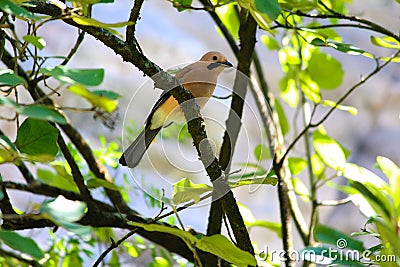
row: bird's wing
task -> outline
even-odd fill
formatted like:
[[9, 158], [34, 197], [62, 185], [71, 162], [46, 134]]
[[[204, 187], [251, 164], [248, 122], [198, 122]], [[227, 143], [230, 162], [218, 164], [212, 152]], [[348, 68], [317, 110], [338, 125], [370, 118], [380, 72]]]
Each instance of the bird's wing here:
[[[172, 96], [169, 90], [165, 90], [160, 96], [156, 103], [154, 105], [151, 111], [146, 120], [146, 127], [150, 127], [151, 120], [154, 113], [168, 98]], [[193, 70], [193, 64], [195, 63], [193, 63], [189, 65], [180, 70], [175, 76], [175, 79], [178, 81], [182, 80], [185, 75], [186, 75]], [[169, 89], [172, 90], [173, 88]]]
[[146, 128], [149, 127], [154, 113], [170, 96], [171, 98], [171, 95], [169, 91], [164, 91], [160, 96], [156, 103], [154, 105], [151, 111], [146, 120]]

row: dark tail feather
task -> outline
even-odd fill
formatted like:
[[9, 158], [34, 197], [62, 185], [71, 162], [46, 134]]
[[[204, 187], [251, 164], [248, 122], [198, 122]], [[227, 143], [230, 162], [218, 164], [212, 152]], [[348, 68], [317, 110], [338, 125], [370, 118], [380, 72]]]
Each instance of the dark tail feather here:
[[141, 160], [147, 149], [160, 130], [162, 128], [159, 128], [152, 130], [149, 128], [145, 128], [133, 142], [125, 151], [119, 160], [119, 163], [123, 166], [128, 166], [129, 168], [133, 168], [137, 166]]

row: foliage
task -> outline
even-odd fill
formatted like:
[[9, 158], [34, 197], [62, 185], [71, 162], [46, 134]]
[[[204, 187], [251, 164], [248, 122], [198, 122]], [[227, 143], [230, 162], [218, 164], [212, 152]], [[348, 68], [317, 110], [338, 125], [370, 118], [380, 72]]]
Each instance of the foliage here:
[[[100, 148], [94, 149], [87, 145], [96, 141], [84, 139], [65, 111], [90, 113], [107, 127], [113, 129], [117, 120], [120, 95], [108, 88], [100, 88], [107, 73], [101, 68], [76, 68], [68, 66], [87, 34], [91, 35], [149, 76], [160, 69], [142, 53], [135, 32], [143, 0], [135, 0], [128, 21], [113, 23], [99, 21], [93, 6], [107, 3], [113, 8], [113, 0], [31, 1], [1, 0], [0, 5], [0, 55], [2, 63], [0, 71], [0, 108], [13, 116], [9, 118], [0, 116], [2, 123], [8, 123], [15, 132], [0, 129], [0, 165], [19, 170], [25, 181], [21, 183], [0, 175], [0, 203], [2, 226], [0, 233], [0, 266], [98, 266], [102, 262], [107, 266], [123, 266], [124, 259], [135, 259], [148, 256], [148, 266], [200, 266], [209, 259], [207, 253], [220, 260], [237, 266], [272, 265], [270, 261], [261, 257], [261, 251], [253, 252], [253, 244], [240, 240], [240, 234], [246, 234], [256, 227], [272, 232], [280, 238], [287, 253], [292, 249], [289, 215], [291, 211], [303, 247], [305, 266], [312, 262], [350, 266], [365, 266], [371, 263], [387, 266], [400, 266], [400, 167], [387, 157], [377, 157], [376, 167], [385, 179], [360, 166], [349, 162], [350, 152], [324, 128], [325, 121], [342, 110], [357, 116], [357, 108], [343, 104], [349, 95], [388, 65], [400, 61], [400, 36], [375, 22], [349, 14], [347, 7], [351, 0], [275, 0], [199, 1], [202, 6], [193, 6], [193, 0], [168, 0], [179, 12], [204, 11], [211, 15], [219, 32], [228, 42], [239, 60], [238, 66], [249, 66], [254, 62], [255, 70], [246, 69], [257, 77], [264, 98], [260, 101], [259, 114], [271, 107], [265, 125], [266, 140], [275, 142], [275, 146], [262, 143], [254, 147], [251, 161], [243, 164], [246, 172], [230, 173], [219, 165], [207, 166], [207, 174], [220, 172], [223, 184], [229, 189], [253, 186], [277, 186], [280, 201], [281, 222], [255, 218], [251, 209], [235, 202], [231, 190], [233, 202], [223, 198], [221, 204], [228, 219], [227, 230], [234, 232], [235, 240], [219, 233], [208, 235], [183, 227], [178, 212], [211, 196], [218, 183], [199, 184], [186, 177], [173, 184], [172, 199], [163, 198], [164, 204], [137, 190], [150, 206], [161, 211], [153, 218], [146, 218], [138, 211], [128, 205], [130, 192], [125, 185], [116, 184], [114, 178], [121, 169], [116, 161], [121, 155], [119, 144], [99, 135]], [[347, 199], [328, 202], [335, 207], [350, 201], [367, 217], [361, 231], [349, 234], [319, 222], [318, 215], [321, 207], [327, 203], [318, 192], [323, 186], [347, 193]], [[55, 20], [80, 30], [75, 43], [68, 54], [60, 56], [48, 50], [45, 38], [39, 34]], [[279, 93], [268, 90], [255, 46], [245, 49], [256, 39], [279, 59], [283, 74], [279, 82]], [[340, 60], [341, 56], [376, 61], [376, 68], [349, 89], [343, 83], [346, 71]], [[360, 48], [344, 41], [339, 30], [343, 26], [355, 31], [362, 29], [370, 32], [370, 43]], [[39, 203], [29, 203], [21, 212], [13, 204], [14, 189], [42, 196]], [[190, 127], [173, 126], [163, 132], [163, 138], [177, 137], [181, 142], [195, 135]], [[49, 228], [44, 246], [36, 235], [17, 231], [31, 228]], [[54, 95], [73, 98], [77, 106], [69, 107], [58, 104]], [[289, 109], [299, 112], [305, 120], [302, 126], [286, 114]], [[390, 57], [372, 54], [369, 44], [394, 54]], [[310, 206], [312, 217], [306, 221], [298, 203]], [[367, 248], [358, 236], [377, 241], [376, 245]], [[342, 254], [354, 251], [363, 257], [343, 259]], [[338, 100], [327, 99], [333, 89], [341, 96]], [[300, 140], [304, 141], [304, 153], [294, 148]], [[208, 227], [222, 223], [210, 217]], [[342, 176], [348, 182], [344, 185], [335, 182]], [[158, 195], [163, 195], [163, 189], [154, 188]], [[228, 208], [241, 212], [232, 216]], [[217, 158], [231, 157], [231, 151]], [[272, 162], [272, 170], [265, 167], [268, 162]], [[128, 131], [128, 135], [135, 135], [136, 129]], [[286, 260], [286, 266], [293, 266], [293, 262]], [[326, 255], [326, 250], [334, 250], [333, 254]], [[251, 27], [255, 30], [253, 35], [248, 34]], [[169, 204], [172, 211], [164, 212]], [[324, 114], [317, 120], [317, 112]], [[30, 97], [19, 97], [22, 92]], [[125, 28], [125, 38], [120, 31]], [[145, 241], [140, 235], [153, 242]]]

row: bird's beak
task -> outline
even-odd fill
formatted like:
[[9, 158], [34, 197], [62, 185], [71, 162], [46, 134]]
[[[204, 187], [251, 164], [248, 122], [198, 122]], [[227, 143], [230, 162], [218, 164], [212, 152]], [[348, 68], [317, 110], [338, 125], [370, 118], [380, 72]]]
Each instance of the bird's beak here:
[[221, 64], [223, 64], [227, 67], [233, 67], [233, 64], [228, 61], [226, 61]]
[[206, 67], [210, 70], [214, 69], [215, 68], [220, 66], [229, 67], [233, 67], [233, 65], [228, 61], [224, 61], [226, 62], [215, 62], [211, 63]]

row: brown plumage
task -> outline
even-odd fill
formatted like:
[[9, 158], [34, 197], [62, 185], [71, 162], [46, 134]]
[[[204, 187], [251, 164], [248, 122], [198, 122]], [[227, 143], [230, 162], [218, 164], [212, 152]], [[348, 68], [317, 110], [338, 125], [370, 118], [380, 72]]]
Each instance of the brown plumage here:
[[[163, 92], [147, 118], [145, 128], [133, 142], [124, 152], [119, 161], [121, 165], [133, 168], [137, 166], [151, 143], [161, 129], [169, 125], [173, 122], [181, 122], [185, 120], [184, 115], [177, 101], [167, 90]], [[225, 56], [218, 52], [213, 51], [205, 54], [200, 60], [185, 67], [175, 75], [175, 79], [181, 83], [185, 88], [191, 92], [200, 106], [200, 109], [204, 107], [208, 100], [212, 95], [215, 89], [218, 77], [226, 67], [232, 67], [232, 64], [227, 60]]]

